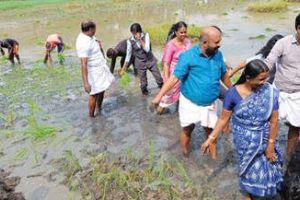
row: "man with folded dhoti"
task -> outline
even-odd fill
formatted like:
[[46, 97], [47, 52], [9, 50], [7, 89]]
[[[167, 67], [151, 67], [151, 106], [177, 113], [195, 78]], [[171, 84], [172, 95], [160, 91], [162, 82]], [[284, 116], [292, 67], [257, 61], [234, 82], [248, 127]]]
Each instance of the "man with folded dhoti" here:
[[[162, 96], [172, 88], [177, 82], [181, 81], [181, 91], [179, 101], [179, 117], [182, 130], [180, 136], [181, 147], [184, 155], [188, 155], [191, 135], [196, 123], [200, 122], [204, 128], [207, 138], [216, 124], [217, 118], [217, 102], [220, 92], [220, 79], [229, 88], [231, 84], [221, 51], [218, 50], [221, 44], [221, 32], [215, 26], [208, 26], [210, 27], [205, 27], [200, 35], [200, 45], [196, 45], [179, 56], [179, 60], [172, 75], [164, 85], [160, 91], [152, 101], [152, 105], [158, 105]], [[210, 149], [212, 158], [216, 159], [216, 148], [215, 145]]]
[[266, 62], [271, 70], [275, 63], [277, 63], [274, 85], [280, 90], [279, 103], [280, 104], [279, 111], [279, 117], [287, 122], [289, 127], [288, 136], [288, 140], [287, 151], [288, 155], [291, 155], [299, 139], [300, 123], [300, 14], [298, 14], [295, 21], [295, 25], [296, 33], [285, 37], [278, 41], [272, 49], [269, 55], [266, 59]]
[[83, 84], [85, 90], [89, 95], [89, 100], [88, 104], [89, 108], [89, 116], [93, 117], [101, 111], [104, 94], [105, 90], [109, 87], [114, 79], [114, 77], [108, 68], [106, 60], [101, 50], [100, 44], [95, 36], [96, 28], [96, 24], [90, 20], [86, 20], [81, 23], [81, 28], [82, 32], [78, 36], [76, 42], [76, 48], [79, 59], [80, 57], [81, 64]]

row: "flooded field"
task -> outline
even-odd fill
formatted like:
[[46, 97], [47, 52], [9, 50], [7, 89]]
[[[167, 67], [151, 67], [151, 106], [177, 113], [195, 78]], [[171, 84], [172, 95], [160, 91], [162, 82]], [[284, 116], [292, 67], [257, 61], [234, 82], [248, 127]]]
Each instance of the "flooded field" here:
[[[208, 200], [219, 199], [243, 199], [239, 191], [236, 158], [232, 144], [232, 137], [223, 135], [218, 145], [219, 158], [216, 162], [200, 154], [199, 146], [204, 140], [202, 128], [198, 125], [193, 133], [192, 152], [188, 158], [182, 156], [179, 145], [178, 136], [180, 129], [177, 113], [173, 107], [170, 113], [161, 116], [149, 111], [149, 103], [158, 90], [154, 81], [150, 76], [150, 96], [144, 97], [140, 94], [139, 80], [130, 73], [131, 81], [127, 86], [119, 84], [119, 76], [115, 74], [116, 80], [106, 93], [102, 114], [94, 119], [88, 118], [87, 95], [83, 89], [81, 77], [80, 64], [75, 51], [75, 41], [80, 29], [80, 22], [89, 17], [97, 22], [97, 36], [102, 42], [105, 49], [115, 45], [122, 39], [129, 37], [129, 25], [134, 22], [140, 22], [145, 29], [157, 26], [174, 23], [179, 20], [185, 20], [188, 24], [200, 27], [213, 24], [219, 26], [224, 32], [222, 47], [227, 62], [234, 66], [244, 59], [255, 54], [268, 38], [277, 33], [286, 35], [294, 32], [294, 18], [300, 11], [300, 3], [289, 3], [286, 10], [275, 13], [256, 13], [247, 11], [248, 1], [235, 0], [217, 1], [181, 1], [177, 0], [167, 1], [150, 0], [138, 1], [134, 0], [128, 1], [119, 0], [85, 1], [56, 1], [41, 5], [31, 4], [23, 7], [7, 8], [0, 13], [0, 40], [9, 37], [19, 40], [22, 65], [11, 67], [7, 60], [0, 56], [0, 168], [20, 177], [20, 183], [16, 188], [16, 192], [22, 192], [27, 200], [107, 199], [204, 199]], [[42, 62], [44, 54], [44, 41], [50, 33], [60, 33], [67, 45], [65, 53], [65, 65], [58, 65], [55, 51], [53, 55], [55, 62], [53, 66], [45, 66]], [[285, 125], [281, 124], [279, 137], [282, 148], [286, 148], [287, 132]], [[160, 61], [163, 47], [158, 44], [151, 47]]]

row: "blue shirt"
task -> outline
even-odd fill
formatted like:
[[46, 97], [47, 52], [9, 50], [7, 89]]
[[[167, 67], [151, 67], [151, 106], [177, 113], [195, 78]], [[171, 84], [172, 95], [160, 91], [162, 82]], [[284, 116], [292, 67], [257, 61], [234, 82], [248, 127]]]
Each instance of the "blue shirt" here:
[[194, 47], [186, 51], [179, 56], [179, 60], [173, 73], [174, 76], [181, 80], [181, 93], [188, 99], [192, 102], [200, 106], [206, 106], [210, 105], [218, 98], [220, 91], [220, 80], [227, 70], [223, 58], [222, 54], [219, 50], [212, 57], [207, 57], [203, 55], [201, 50], [200, 45], [195, 45]]

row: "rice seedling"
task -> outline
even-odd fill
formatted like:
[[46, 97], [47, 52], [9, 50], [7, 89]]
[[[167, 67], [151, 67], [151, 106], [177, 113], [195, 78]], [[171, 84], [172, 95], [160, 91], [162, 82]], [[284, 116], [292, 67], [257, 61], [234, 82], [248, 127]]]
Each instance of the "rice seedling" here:
[[276, 31], [276, 30], [269, 27], [265, 28], [265, 31], [268, 32], [272, 32]]
[[28, 158], [28, 149], [26, 148], [22, 148], [18, 150], [17, 150], [16, 154], [15, 154], [13, 159], [16, 160], [24, 160]]
[[28, 117], [28, 123], [29, 127], [27, 129], [24, 134], [30, 137], [36, 141], [39, 141], [44, 139], [48, 137], [54, 136], [60, 130], [54, 127], [38, 124], [37, 120], [35, 118], [31, 113]]
[[249, 4], [248, 9], [249, 11], [258, 12], [278, 12], [287, 8], [288, 4], [286, 0], [272, 0], [270, 1], [264, 1], [256, 2]]
[[62, 53], [58, 53], [57, 56], [57, 58], [60, 64], [62, 64], [65, 60], [65, 55]]
[[[81, 194], [83, 199], [195, 199], [199, 198], [197, 190], [194, 186], [182, 164], [175, 159], [170, 160], [162, 156], [158, 158], [154, 151], [154, 143], [150, 141], [149, 150], [149, 155], [142, 158], [137, 158], [132, 155], [132, 150], [128, 150], [126, 155], [115, 156], [102, 153], [91, 158], [90, 163], [85, 167], [81, 167], [77, 162], [73, 154], [68, 155], [72, 159], [64, 157], [65, 158], [60, 159], [66, 163], [62, 166], [69, 166], [61, 168], [64, 174], [67, 174], [67, 182], [69, 187]], [[70, 172], [65, 172], [65, 170], [70, 170]], [[158, 164], [155, 160], [159, 160]]]
[[132, 80], [131, 76], [126, 72], [122, 75], [122, 76], [119, 81], [119, 86], [123, 88], [129, 87], [128, 86]]

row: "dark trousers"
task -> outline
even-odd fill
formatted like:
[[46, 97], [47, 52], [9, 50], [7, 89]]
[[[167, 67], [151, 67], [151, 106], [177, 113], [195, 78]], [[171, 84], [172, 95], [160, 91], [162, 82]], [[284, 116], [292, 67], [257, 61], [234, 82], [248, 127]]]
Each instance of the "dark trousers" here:
[[146, 63], [144, 64], [146, 65], [137, 67], [138, 77], [139, 75], [140, 81], [140, 86], [142, 91], [148, 90], [147, 89], [148, 84], [147, 77], [147, 70], [149, 70], [151, 72], [155, 79], [158, 86], [161, 87], [163, 84], [163, 80], [160, 72], [158, 68], [156, 63], [154, 64], [150, 63]]

